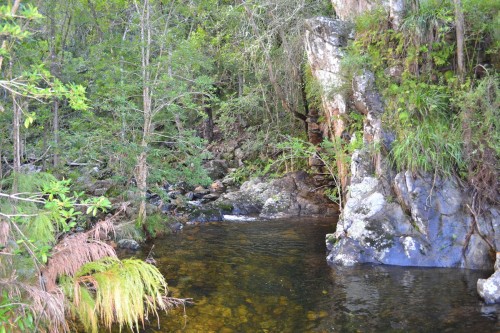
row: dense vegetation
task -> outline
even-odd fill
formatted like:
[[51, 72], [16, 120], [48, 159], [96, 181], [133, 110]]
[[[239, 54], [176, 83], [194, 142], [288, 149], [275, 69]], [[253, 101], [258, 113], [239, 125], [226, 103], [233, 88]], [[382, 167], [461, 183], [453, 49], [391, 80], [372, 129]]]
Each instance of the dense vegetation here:
[[[500, 65], [499, 14], [500, 4], [495, 1], [476, 1], [472, 0], [459, 2], [429, 0], [416, 2], [404, 18], [399, 29], [392, 29], [384, 11], [375, 11], [359, 17], [356, 22], [356, 37], [349, 47], [348, 54], [344, 60], [344, 70], [349, 76], [368, 68], [375, 73], [378, 87], [383, 96], [386, 107], [383, 122], [384, 128], [396, 134], [389, 155], [396, 170], [424, 171], [441, 176], [456, 175], [470, 185], [477, 209], [483, 202], [498, 204], [498, 168], [500, 148], [499, 128], [500, 124], [500, 102], [498, 70]], [[463, 35], [459, 36], [457, 11], [462, 13]], [[458, 56], [460, 40], [462, 41], [461, 62]], [[389, 75], [390, 71], [398, 73], [396, 77]]]
[[[203, 164], [208, 158], [225, 159], [238, 168], [233, 175], [239, 182], [255, 174], [283, 172], [307, 167], [307, 159], [319, 149], [307, 141], [307, 116], [311, 108], [321, 109], [321, 92], [306, 63], [303, 47], [303, 20], [308, 17], [334, 15], [329, 1], [306, 0], [198, 1], [96, 0], [10, 1], [0, 6], [0, 73], [0, 271], [0, 332], [21, 331], [69, 331], [67, 318], [72, 317], [89, 331], [97, 331], [97, 324], [139, 327], [146, 313], [166, 309], [183, 301], [167, 298], [165, 280], [153, 266], [136, 261], [119, 261], [111, 247], [100, 240], [112, 232], [112, 223], [120, 209], [105, 198], [87, 195], [88, 184], [105, 178], [115, 184], [105, 195], [131, 200], [140, 207], [137, 218], [139, 227], [153, 234], [145, 210], [146, 191], [157, 192], [166, 183], [184, 182], [191, 186], [211, 183]], [[384, 126], [396, 136], [389, 156], [396, 170], [427, 171], [442, 175], [456, 175], [471, 187], [478, 206], [483, 202], [498, 203], [499, 113], [500, 20], [498, 0], [422, 1], [413, 1], [400, 29], [392, 29], [383, 10], [365, 14], [356, 21], [356, 39], [350, 44], [343, 66], [348, 81], [363, 68], [373, 70], [386, 107]], [[335, 177], [335, 158], [347, 163], [350, 152], [361, 147], [361, 140], [346, 143], [326, 140], [321, 146], [325, 171]], [[362, 117], [353, 110], [349, 120], [350, 135], [362, 130]], [[459, 13], [463, 13], [463, 48], [456, 35]], [[399, 81], [388, 80], [387, 68], [400, 71]], [[342, 200], [339, 188], [329, 191], [333, 200]], [[62, 251], [62, 244], [73, 244], [72, 256]], [[241, 150], [243, 158], [235, 156], [235, 149]]]
[[[146, 314], [165, 309], [183, 301], [166, 297], [165, 280], [154, 267], [115, 259], [114, 251], [99, 239], [108, 238], [113, 220], [103, 214], [110, 209], [117, 214], [121, 210], [102, 197], [86, 197], [87, 185], [104, 178], [116, 184], [107, 195], [132, 200], [134, 205], [140, 205], [138, 221], [150, 233], [155, 227], [147, 224], [144, 206], [146, 192], [167, 183], [185, 182], [189, 185], [208, 185], [211, 181], [202, 167], [204, 160], [215, 155], [206, 148], [213, 141], [220, 155], [229, 154], [238, 146], [258, 165], [264, 165], [275, 149], [272, 144], [281, 140], [283, 133], [303, 136], [305, 104], [302, 98], [304, 59], [302, 48], [302, 19], [331, 12], [328, 2], [308, 1], [163, 1], [24, 1], [14, 0], [0, 5], [1, 33], [0, 63], [2, 99], [0, 117], [0, 191], [1, 301], [0, 309], [1, 331], [69, 331], [66, 318], [74, 317], [90, 331], [96, 331], [99, 322], [108, 327], [115, 321], [121, 326], [138, 327]], [[226, 147], [224, 142], [238, 142]]]

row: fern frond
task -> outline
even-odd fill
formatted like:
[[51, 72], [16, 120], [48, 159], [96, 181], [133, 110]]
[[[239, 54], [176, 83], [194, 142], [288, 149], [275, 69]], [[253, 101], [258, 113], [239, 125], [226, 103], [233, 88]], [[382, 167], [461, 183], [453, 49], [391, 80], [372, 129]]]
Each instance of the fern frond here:
[[27, 237], [31, 239], [35, 239], [39, 242], [44, 243], [48, 243], [53, 244], [55, 241], [55, 233], [54, 226], [51, 219], [50, 215], [45, 212], [41, 212], [34, 217], [30, 219], [23, 231]]
[[[158, 309], [165, 311], [179, 304], [184, 304], [173, 298], [177, 302], [171, 302], [165, 297], [168, 291], [166, 282], [163, 276], [156, 267], [136, 259], [128, 259], [121, 261], [114, 258], [105, 258], [85, 265], [75, 274], [73, 296], [73, 309], [89, 331], [96, 332], [97, 327], [93, 324], [99, 321], [109, 329], [116, 323], [121, 330], [125, 326], [133, 330], [139, 330], [139, 324], [144, 325], [145, 318], [151, 314], [158, 316]], [[88, 295], [92, 295], [95, 306], [91, 312], [88, 306], [92, 303], [87, 299]]]
[[63, 238], [54, 248], [54, 252], [46, 267], [43, 271], [46, 289], [49, 291], [56, 287], [56, 281], [57, 277], [63, 275], [74, 276], [77, 271], [85, 264], [94, 261], [98, 260], [104, 257], [112, 257], [116, 258], [116, 254], [113, 248], [109, 245], [96, 240], [88, 240], [88, 233], [79, 233]]

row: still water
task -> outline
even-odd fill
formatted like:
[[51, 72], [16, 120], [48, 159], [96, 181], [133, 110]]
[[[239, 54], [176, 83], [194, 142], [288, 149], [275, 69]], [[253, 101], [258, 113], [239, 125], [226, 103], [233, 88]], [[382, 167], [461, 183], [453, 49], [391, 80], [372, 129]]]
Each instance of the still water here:
[[217, 223], [188, 228], [179, 233], [155, 241], [153, 252], [159, 268], [167, 278], [172, 297], [193, 298], [194, 304], [187, 306], [185, 312], [176, 310], [160, 318], [161, 329], [153, 322], [143, 332], [495, 332], [500, 331], [499, 308], [495, 306], [485, 306], [479, 299], [475, 290], [476, 280], [489, 274], [484, 272], [450, 269], [425, 269], [379, 266], [363, 266], [351, 268], [333, 268], [326, 265], [324, 240], [325, 234], [334, 231], [334, 220], [315, 219], [289, 219], [285, 220]]

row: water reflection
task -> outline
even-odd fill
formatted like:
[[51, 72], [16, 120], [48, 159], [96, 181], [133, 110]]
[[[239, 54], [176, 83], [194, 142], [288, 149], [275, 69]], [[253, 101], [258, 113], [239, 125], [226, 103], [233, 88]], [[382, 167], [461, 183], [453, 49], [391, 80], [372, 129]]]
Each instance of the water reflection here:
[[154, 251], [159, 268], [167, 277], [173, 296], [194, 298], [195, 304], [186, 308], [187, 318], [182, 317], [182, 311], [177, 311], [161, 318], [161, 330], [154, 325], [146, 328], [145, 332], [471, 332], [494, 332], [500, 329], [497, 319], [499, 310], [498, 306], [484, 306], [478, 298], [475, 289], [475, 280], [488, 274], [483, 272], [447, 269], [424, 269], [378, 266], [362, 266], [347, 268], [334, 268], [327, 266], [325, 258], [324, 235], [334, 229], [334, 220], [290, 220], [237, 223], [219, 223], [187, 229], [178, 234], [156, 241]]

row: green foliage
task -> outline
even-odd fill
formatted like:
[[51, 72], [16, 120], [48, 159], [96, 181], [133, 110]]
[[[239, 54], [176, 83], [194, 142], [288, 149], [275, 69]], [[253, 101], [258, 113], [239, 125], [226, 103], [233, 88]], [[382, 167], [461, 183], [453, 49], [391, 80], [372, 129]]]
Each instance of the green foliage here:
[[412, 79], [408, 79], [399, 84], [393, 83], [388, 88], [386, 92], [390, 107], [396, 110], [398, 118], [402, 123], [417, 122], [429, 117], [443, 117], [448, 116], [451, 112], [449, 105], [450, 103], [450, 93], [448, 88], [442, 85], [430, 84]]
[[412, 127], [405, 127], [404, 132], [399, 135], [392, 147], [390, 154], [391, 159], [398, 170], [404, 170], [434, 172], [444, 175], [450, 175], [464, 166], [462, 151], [462, 140], [460, 134], [460, 129], [456, 120], [451, 120], [443, 118], [426, 118], [416, 126]]
[[65, 290], [71, 289], [72, 299], [71, 311], [79, 318], [88, 332], [98, 332], [98, 323], [103, 323], [106, 328], [111, 329], [112, 324], [117, 323], [120, 329], [127, 326], [130, 330], [139, 332], [140, 324], [144, 325], [145, 315], [149, 313], [157, 315], [157, 309], [165, 310], [168, 306], [163, 298], [167, 291], [167, 285], [163, 276], [156, 267], [136, 259], [127, 259], [122, 261], [110, 258], [104, 258], [84, 265], [72, 279], [65, 279]]
[[308, 142], [296, 137], [292, 137], [288, 136], [282, 142], [277, 144], [276, 148], [280, 149], [282, 152], [276, 160], [274, 164], [279, 168], [284, 166], [285, 172], [294, 172], [294, 171], [307, 169], [307, 163], [309, 158], [316, 152], [316, 148]]
[[[52, 295], [36, 287], [43, 280], [39, 273], [44, 270], [44, 278], [48, 279], [50, 269], [60, 269], [66, 272], [64, 268], [53, 268], [57, 263], [56, 257], [72, 244], [53, 248], [56, 242], [55, 236], [61, 237], [72, 232], [77, 220], [83, 215], [81, 210], [86, 210], [87, 214], [94, 215], [99, 211], [106, 211], [110, 206], [110, 202], [104, 197], [84, 199], [81, 193], [70, 194], [70, 180], [56, 181], [52, 176], [42, 173], [23, 176], [19, 175], [19, 185], [24, 188], [33, 188], [35, 192], [26, 192], [10, 195], [0, 193], [0, 245], [4, 253], [10, 256], [0, 256], [0, 283], [4, 292], [0, 305], [0, 318], [5, 332], [29, 332], [47, 329], [54, 332], [66, 324], [64, 317], [59, 316], [56, 323], [50, 313], [58, 312], [64, 314], [64, 298], [57, 301], [57, 306], [45, 304]], [[87, 263], [73, 276], [62, 277], [59, 281], [71, 303], [71, 312], [80, 319], [88, 331], [97, 332], [99, 323], [103, 323], [109, 330], [114, 322], [121, 328], [126, 326], [133, 330], [139, 330], [139, 323], [144, 324], [145, 317], [149, 314], [157, 315], [157, 309], [166, 310], [173, 305], [164, 298], [167, 292], [165, 279], [156, 267], [134, 259], [122, 261], [109, 257], [93, 263], [75, 247], [73, 255], [76, 263], [80, 260]], [[89, 243], [83, 238], [82, 246], [88, 245], [89, 251], [100, 251], [90, 247], [100, 246], [95, 243]], [[150, 226], [156, 233], [159, 229], [158, 221], [150, 220]], [[17, 277], [10, 283], [7, 278], [14, 270]], [[78, 237], [86, 234], [76, 232], [73, 242], [82, 241]], [[5, 297], [7, 290], [19, 298]], [[29, 292], [20, 294], [17, 290], [21, 287]], [[71, 266], [75, 264], [66, 260], [63, 265]], [[33, 295], [40, 298], [32, 301]]]
[[321, 86], [317, 80], [313, 77], [311, 68], [309, 65], [305, 64], [302, 66], [305, 67], [304, 72], [304, 78], [305, 90], [307, 97], [309, 107], [317, 108], [319, 111], [322, 107], [322, 98], [323, 90]]
[[498, 164], [500, 160], [500, 83], [498, 76], [491, 75], [486, 77], [475, 86], [466, 91], [460, 92], [454, 100], [454, 103], [460, 111], [460, 116], [462, 132], [465, 166], [463, 169], [463, 175], [468, 179], [476, 194], [478, 194], [481, 202], [489, 201], [495, 203], [498, 196], [498, 181], [499, 177]]
[[17, 175], [20, 190], [24, 193], [35, 193], [29, 199], [19, 195], [12, 197], [18, 202], [14, 205], [7, 199], [0, 197], [0, 205], [1, 211], [6, 217], [11, 218], [16, 227], [12, 229], [18, 246], [17, 253], [23, 255], [32, 255], [44, 265], [47, 261], [50, 251], [56, 240], [54, 236], [70, 232], [77, 224], [82, 213], [80, 207], [88, 209], [86, 214], [96, 215], [98, 211], [106, 212], [111, 206], [109, 200], [103, 197], [84, 199], [76, 195], [70, 195], [70, 180], [57, 181], [52, 175], [44, 173], [25, 174]]
[[170, 233], [171, 230], [169, 226], [170, 222], [170, 217], [166, 215], [157, 213], [146, 217], [146, 221], [144, 225], [147, 234], [154, 238]]
[[20, 303], [19, 297], [11, 297], [6, 290], [3, 290], [0, 300], [0, 333], [29, 332], [34, 332], [36, 328], [34, 317], [33, 313], [28, 308], [24, 308], [24, 304]]
[[337, 203], [341, 202], [339, 187], [332, 187], [334, 188], [329, 188], [325, 190], [325, 195], [333, 202]]
[[[391, 29], [383, 10], [377, 10], [360, 16], [356, 22], [356, 40], [350, 44], [347, 55], [342, 64], [349, 77], [349, 81], [359, 68], [367, 67], [375, 72], [378, 86], [383, 95], [386, 106], [383, 122], [385, 127], [396, 133], [396, 139], [388, 155], [398, 170], [408, 169], [414, 171], [420, 170], [448, 175], [458, 172], [463, 175], [464, 170], [470, 163], [470, 153], [463, 150], [463, 143], [472, 140], [464, 136], [456, 105], [457, 96], [463, 102], [462, 91], [473, 84], [470, 78], [461, 87], [455, 73], [451, 70], [456, 52], [455, 43], [449, 42], [454, 36], [454, 26], [455, 22], [453, 2], [449, 1], [426, 0], [419, 2], [418, 9], [408, 12], [399, 30]], [[495, 19], [498, 15], [499, 5], [489, 1], [470, 0], [462, 2], [466, 23], [466, 44], [467, 70], [470, 75], [478, 61], [487, 60], [489, 52], [497, 47], [494, 35]], [[389, 77], [385, 72], [387, 68], [399, 68], [402, 72], [401, 76], [395, 80]], [[496, 122], [490, 116], [482, 134], [494, 140], [490, 135], [491, 125]], [[484, 104], [475, 98], [476, 103]]]

